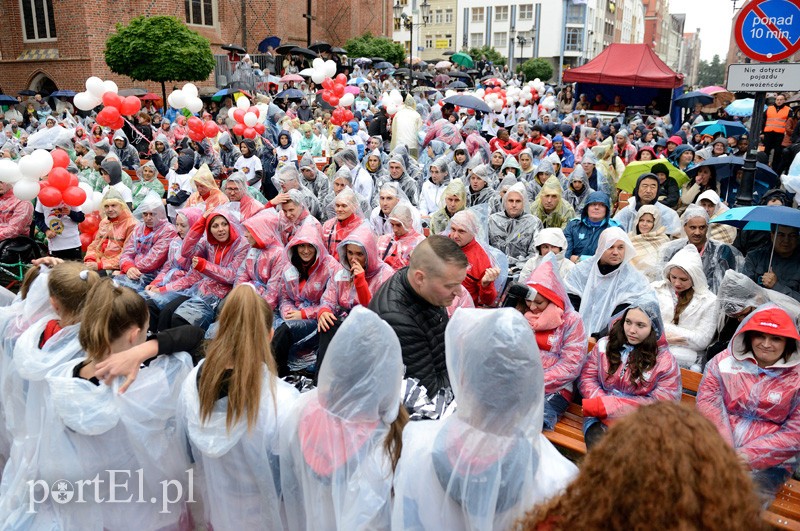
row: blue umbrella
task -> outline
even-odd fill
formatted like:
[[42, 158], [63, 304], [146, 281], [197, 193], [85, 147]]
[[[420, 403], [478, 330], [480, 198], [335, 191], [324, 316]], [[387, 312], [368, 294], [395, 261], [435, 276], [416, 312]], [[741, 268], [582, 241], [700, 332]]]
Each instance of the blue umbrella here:
[[730, 116], [744, 117], [753, 115], [754, 105], [754, 99], [750, 98], [740, 100], [736, 100], [727, 106], [725, 110]]
[[737, 136], [749, 133], [745, 127], [741, 122], [722, 120], [714, 120], [702, 122], [693, 126], [699, 133], [712, 135], [718, 132], [722, 132], [726, 137], [731, 136]]
[[262, 40], [258, 45], [258, 50], [263, 53], [267, 53], [267, 48], [271, 46], [274, 50], [280, 46], [281, 40], [278, 36], [271, 36]]
[[303, 92], [298, 89], [291, 88], [283, 91], [279, 93], [274, 97], [277, 99], [303, 99], [305, 96]]
[[4, 94], [0, 94], [0, 105], [14, 105], [19, 103], [17, 99], [11, 96], [6, 95]]
[[[731, 177], [735, 177], [738, 170], [742, 168], [745, 160], [741, 157], [727, 156], [710, 158], [686, 171], [686, 174], [691, 177], [695, 177], [700, 168], [709, 166], [714, 167], [717, 182], [720, 184], [721, 191], [720, 195], [723, 200], [727, 201], [731, 193], [735, 195], [738, 190], [738, 184], [735, 180], [731, 182]], [[768, 165], [761, 163], [757, 163], [754, 185], [754, 195], [762, 196], [778, 182], [778, 176]]]
[[690, 91], [674, 99], [673, 102], [680, 107], [692, 108], [699, 103], [704, 105], [714, 101], [714, 97], [698, 91]]
[[393, 68], [393, 66], [391, 63], [384, 61], [377, 63], [373, 65], [374, 68], [382, 70], [387, 69]]
[[492, 111], [491, 110], [488, 105], [477, 97], [463, 94], [457, 94], [444, 99], [443, 101], [461, 107], [487, 113]]
[[[740, 207], [731, 209], [714, 218], [711, 222], [734, 226], [742, 230], [750, 230], [771, 231], [773, 226], [779, 225], [800, 228], [800, 210], [784, 206], [772, 206], [760, 205], [762, 206]], [[771, 270], [771, 265], [775, 244], [773, 239], [772, 251], [768, 270]]]
[[356, 78], [351, 79], [346, 83], [349, 85], [356, 85], [356, 86], [360, 85], [364, 83], [368, 83], [368, 80], [362, 77], [358, 77]]
[[446, 87], [449, 89], [464, 89], [469, 88], [467, 84], [461, 81], [455, 81]]
[[50, 97], [74, 97], [77, 93], [77, 92], [70, 90], [58, 90], [50, 94]]
[[372, 64], [372, 59], [364, 57], [359, 58], [355, 59], [354, 63], [362, 67]]

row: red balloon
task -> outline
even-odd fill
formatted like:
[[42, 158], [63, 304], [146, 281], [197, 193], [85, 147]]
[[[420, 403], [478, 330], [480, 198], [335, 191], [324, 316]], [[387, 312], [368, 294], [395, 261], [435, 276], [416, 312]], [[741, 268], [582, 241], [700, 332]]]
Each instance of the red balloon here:
[[133, 115], [139, 112], [141, 108], [141, 101], [135, 96], [129, 96], [123, 99], [120, 108], [121, 115], [129, 116]]
[[245, 129], [245, 125], [241, 123], [236, 123], [233, 128], [233, 131], [235, 135], [239, 136], [243, 136]]
[[210, 121], [205, 123], [203, 127], [204, 133], [207, 138], [215, 138], [219, 132], [219, 127], [214, 121]]
[[242, 124], [244, 123], [243, 120], [246, 113], [245, 109], [236, 108], [233, 113], [234, 120], [239, 123]]
[[120, 117], [116, 122], [112, 123], [110, 127], [115, 130], [118, 130], [123, 128], [125, 123], [123, 118], [121, 115]]
[[335, 95], [339, 98], [341, 98], [344, 94], [345, 89], [345, 85], [337, 83], [334, 87], [333, 91]]
[[70, 178], [69, 187], [77, 187], [79, 184], [79, 179], [74, 174], [70, 173]]
[[256, 137], [257, 135], [255, 129], [248, 127], [246, 127], [244, 131], [243, 136], [246, 138], [252, 139]]
[[51, 186], [54, 187], [60, 191], [62, 191], [69, 187], [71, 175], [66, 169], [62, 168], [53, 168], [50, 172], [48, 176], [48, 181]]
[[80, 239], [82, 251], [85, 252], [88, 250], [88, 246], [92, 243], [94, 236], [84, 232], [85, 233], [81, 233], [79, 237]]
[[339, 73], [334, 79], [335, 82], [342, 85], [346, 85], [347, 81], [347, 77], [342, 73]]
[[191, 129], [188, 133], [189, 138], [193, 141], [196, 142], [201, 142], [205, 137], [203, 132], [199, 132], [192, 130]]
[[246, 111], [252, 113], [253, 113], [257, 116], [255, 117], [260, 117], [260, 112], [257, 106], [252, 106]]
[[107, 107], [111, 107], [115, 108], [119, 111], [123, 101], [121, 97], [117, 94], [109, 91], [103, 94], [102, 99], [103, 104]]
[[85, 220], [78, 225], [79, 229], [82, 234], [86, 234], [92, 237], [99, 227], [99, 216], [96, 212], [85, 216]]
[[333, 92], [329, 90], [325, 90], [321, 91], [321, 98], [327, 103], [331, 96], [333, 96]]
[[325, 89], [330, 90], [334, 84], [333, 80], [329, 78], [325, 78], [322, 82], [321, 86]]
[[53, 162], [53, 166], [60, 168], [65, 168], [69, 165], [70, 161], [69, 156], [67, 152], [59, 148], [57, 148], [50, 152]]
[[336, 106], [339, 104], [339, 97], [334, 95], [329, 98], [328, 102], [330, 105], [335, 107]]
[[53, 186], [49, 186], [40, 190], [38, 197], [40, 202], [45, 206], [50, 208], [58, 206], [62, 201], [62, 192]]
[[199, 133], [203, 133], [203, 122], [199, 117], [191, 116], [188, 120], [188, 126], [189, 130]]
[[[111, 126], [118, 122], [121, 117], [118, 109], [114, 107], [104, 107], [98, 114], [98, 121], [101, 125], [110, 127]], [[100, 122], [101, 116], [103, 121], [104, 122]]]
[[264, 124], [260, 122], [254, 126], [255, 131], [260, 135], [264, 134], [264, 133], [266, 129]]
[[72, 207], [78, 207], [82, 205], [86, 200], [87, 196], [85, 191], [79, 187], [75, 186], [72, 186], [63, 191], [62, 195], [64, 203]]

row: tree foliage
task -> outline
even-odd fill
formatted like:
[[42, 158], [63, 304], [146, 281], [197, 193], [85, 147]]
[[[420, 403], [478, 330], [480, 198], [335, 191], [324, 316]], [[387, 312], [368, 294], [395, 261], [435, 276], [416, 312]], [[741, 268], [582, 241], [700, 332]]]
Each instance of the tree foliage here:
[[406, 52], [405, 48], [402, 44], [394, 42], [384, 37], [379, 37], [373, 36], [369, 31], [362, 35], [351, 39], [347, 41], [344, 47], [347, 51], [349, 57], [355, 58], [364, 57], [381, 57], [392, 63], [402, 64], [405, 60]]
[[104, 53], [106, 63], [113, 73], [127, 76], [136, 81], [170, 82], [175, 81], [205, 81], [214, 70], [215, 62], [208, 40], [190, 29], [182, 22], [174, 17], [168, 16], [140, 17], [135, 18], [126, 26], [117, 23], [116, 32], [108, 37]]
[[543, 82], [548, 81], [553, 75], [554, 70], [549, 61], [541, 58], [534, 58], [526, 61], [518, 66], [518, 72], [525, 74], [526, 81], [530, 81], [538, 78]]
[[506, 64], [507, 59], [502, 54], [492, 47], [484, 45], [483, 47], [477, 48], [474, 47], [469, 49], [467, 53], [472, 57], [475, 63], [476, 63], [480, 60], [482, 56], [486, 55], [486, 60], [495, 65], [501, 66]]
[[725, 74], [726, 66], [720, 59], [719, 55], [715, 54], [711, 62], [701, 60], [699, 64], [698, 73], [698, 86], [703, 87], [713, 85], [723, 85]]

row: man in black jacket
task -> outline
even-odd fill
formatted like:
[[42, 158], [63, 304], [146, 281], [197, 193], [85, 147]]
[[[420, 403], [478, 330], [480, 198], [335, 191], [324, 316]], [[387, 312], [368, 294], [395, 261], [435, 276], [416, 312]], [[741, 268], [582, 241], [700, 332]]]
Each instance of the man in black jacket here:
[[432, 398], [439, 390], [450, 386], [445, 359], [445, 331], [448, 321], [447, 308], [462, 291], [461, 284], [466, 276], [468, 262], [466, 256], [454, 241], [442, 236], [435, 235], [429, 237], [417, 246], [411, 255], [409, 266], [398, 271], [382, 286], [372, 298], [369, 308], [375, 312], [393, 328], [399, 338], [407, 377], [417, 378], [426, 388]]

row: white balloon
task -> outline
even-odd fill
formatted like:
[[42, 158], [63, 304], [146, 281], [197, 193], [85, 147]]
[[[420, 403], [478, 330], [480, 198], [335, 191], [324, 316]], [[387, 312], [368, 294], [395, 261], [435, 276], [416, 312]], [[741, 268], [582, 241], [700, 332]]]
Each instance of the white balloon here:
[[395, 102], [390, 102], [386, 107], [387, 112], [390, 116], [396, 114], [398, 110], [398, 106]]
[[76, 94], [73, 101], [75, 106], [80, 110], [87, 111], [91, 110], [95, 106], [91, 105], [94, 103], [95, 99], [89, 92], [81, 92]]
[[88, 183], [80, 182], [77, 187], [81, 188], [86, 194], [86, 199], [84, 203], [81, 207], [82, 212], [87, 214], [93, 212], [92, 206], [94, 206], [93, 196], [94, 190]]
[[325, 65], [325, 60], [321, 58], [317, 57], [312, 62], [312, 68], [316, 70], [323, 70], [323, 69]]
[[17, 164], [9, 159], [0, 159], [0, 181], [10, 183], [14, 183], [22, 179], [22, 174], [19, 169]]
[[251, 103], [249, 99], [245, 96], [241, 96], [236, 100], [236, 104], [238, 108], [246, 110], [251, 106]]
[[104, 90], [105, 88], [104, 92], [109, 92], [118, 93], [118, 87], [116, 83], [110, 80], [107, 80], [103, 82]]
[[101, 98], [103, 94], [106, 90], [102, 80], [96, 76], [92, 76], [87, 79], [85, 83], [86, 88], [88, 92], [97, 98]]
[[269, 105], [264, 103], [258, 103], [255, 107], [259, 109], [258, 122], [266, 123], [267, 118], [269, 109]]
[[40, 190], [40, 186], [38, 182], [25, 180], [21, 180], [14, 184], [13, 191], [14, 195], [19, 199], [25, 201], [30, 201], [36, 198]]
[[196, 86], [192, 83], [187, 83], [183, 86], [182, 90], [185, 95], [190, 98], [196, 98], [199, 94]]
[[39, 176], [43, 177], [50, 172], [53, 167], [53, 161], [52, 157], [48, 151], [43, 149], [36, 149], [31, 155], [36, 161], [39, 166], [40, 170]]
[[324, 65], [323, 71], [327, 77], [331, 77], [332, 78], [336, 75], [337, 67], [336, 63], [332, 60], [325, 60]]
[[93, 191], [87, 191], [87, 198], [83, 205], [81, 206], [81, 210], [85, 213], [91, 213], [99, 210], [100, 205], [103, 197], [101, 192]]
[[308, 68], [301, 70], [298, 74], [301, 76], [305, 77], [309, 77], [313, 75], [314, 69], [312, 68]]
[[193, 97], [187, 101], [186, 108], [191, 112], [195, 114], [200, 112], [203, 108], [203, 103], [201, 99], [197, 97]]
[[18, 163], [18, 169], [24, 178], [35, 181], [41, 176], [39, 164], [37, 162], [30, 154], [21, 158]]
[[501, 100], [496, 102], [495, 101], [494, 108], [495, 112], [499, 112], [502, 110], [503, 106], [503, 102]]
[[451, 90], [447, 90], [445, 94], [445, 98], [447, 98], [451, 96], [455, 95], [458, 93], [454, 90], [450, 89]]
[[186, 105], [186, 97], [182, 90], [178, 89], [173, 91], [168, 98], [168, 100], [171, 106], [176, 109], [183, 109]]
[[479, 89], [475, 91], [475, 96], [482, 99], [483, 98], [485, 94], [485, 90], [482, 88]]
[[315, 84], [319, 84], [323, 82], [326, 78], [325, 73], [322, 69], [313, 69], [311, 74], [311, 78], [312, 80]]
[[345, 93], [339, 100], [341, 106], [345, 107], [349, 107], [353, 104], [354, 100], [354, 95], [351, 93]]
[[258, 119], [255, 113], [247, 112], [244, 117], [243, 119], [244, 123], [247, 127], [253, 127], [258, 123]]

